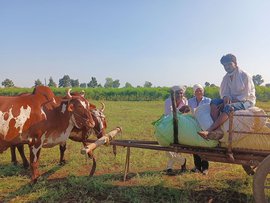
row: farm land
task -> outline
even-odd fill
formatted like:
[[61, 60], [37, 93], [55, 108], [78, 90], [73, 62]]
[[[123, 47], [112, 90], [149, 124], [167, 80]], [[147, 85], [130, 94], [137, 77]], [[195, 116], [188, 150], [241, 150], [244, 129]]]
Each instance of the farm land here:
[[[124, 169], [126, 154], [126, 148], [122, 147], [117, 147], [117, 152], [116, 157], [113, 153], [112, 146], [102, 146], [95, 150], [95, 155], [97, 159], [97, 168], [94, 177], [88, 177], [93, 161], [80, 154], [82, 144], [68, 140], [66, 155], [65, 157], [67, 162], [63, 167], [58, 164], [59, 160], [59, 147], [50, 148], [41, 150], [40, 163], [40, 171], [42, 175], [36, 184], [30, 184], [30, 171], [23, 168], [19, 155], [18, 153], [19, 164], [15, 166], [11, 164], [10, 151], [8, 150], [0, 155], [0, 202], [254, 202], [253, 198], [252, 185], [253, 178], [245, 173], [241, 165], [227, 164], [214, 162], [210, 162], [209, 173], [207, 176], [201, 174], [188, 172], [171, 176], [167, 176], [164, 171], [166, 168], [167, 159], [165, 152], [145, 149], [131, 148], [130, 169], [126, 182], [123, 182]], [[118, 126], [123, 128], [122, 134], [118, 135], [115, 139], [149, 140], [155, 141], [154, 133], [154, 129], [151, 123], [159, 118], [163, 112], [163, 101], [126, 102], [122, 101], [103, 101], [106, 105], [105, 113], [108, 125], [108, 131]], [[187, 168], [190, 169], [194, 167], [192, 154], [183, 154], [187, 159]], [[257, 106], [270, 110], [270, 103], [262, 102], [258, 102]], [[100, 106], [99, 101], [92, 101], [95, 105]], [[174, 169], [180, 169], [180, 166], [176, 164]], [[29, 154], [27, 146], [25, 146], [27, 155]]]

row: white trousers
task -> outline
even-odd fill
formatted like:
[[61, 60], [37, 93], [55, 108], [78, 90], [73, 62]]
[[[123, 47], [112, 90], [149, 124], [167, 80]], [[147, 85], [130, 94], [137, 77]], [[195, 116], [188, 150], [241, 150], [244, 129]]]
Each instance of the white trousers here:
[[173, 169], [173, 166], [175, 162], [179, 162], [181, 167], [185, 162], [185, 158], [179, 153], [173, 152], [166, 152], [166, 154], [169, 160], [168, 161], [167, 165], [167, 169]]

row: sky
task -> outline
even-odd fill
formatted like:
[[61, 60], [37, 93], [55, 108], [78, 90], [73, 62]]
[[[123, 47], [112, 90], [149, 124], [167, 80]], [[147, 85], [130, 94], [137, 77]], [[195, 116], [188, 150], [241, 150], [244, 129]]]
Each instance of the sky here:
[[192, 86], [197, 83], [204, 84], [208, 82], [219, 86], [225, 73], [223, 66], [219, 62], [221, 57], [229, 52], [237, 56], [238, 66], [252, 76], [260, 74], [266, 83], [270, 83], [270, 0], [228, 0], [224, 1], [212, 0], [72, 0], [0, 0], [0, 85], [7, 78], [12, 80], [17, 87], [33, 87], [35, 80], [40, 79], [44, 84], [51, 76], [58, 85], [60, 79], [65, 75], [69, 75], [71, 79], [78, 79], [80, 83], [88, 83], [94, 76], [103, 86], [107, 78], [120, 81], [120, 88], [128, 82], [135, 86], [143, 86], [146, 81], [152, 82], [153, 86], [169, 87], [175, 85], [183, 85]]

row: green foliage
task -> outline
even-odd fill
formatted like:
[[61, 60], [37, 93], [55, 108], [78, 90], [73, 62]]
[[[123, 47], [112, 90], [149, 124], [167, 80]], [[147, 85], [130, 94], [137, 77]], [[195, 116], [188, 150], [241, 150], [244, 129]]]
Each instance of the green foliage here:
[[34, 82], [34, 86], [39, 86], [43, 85], [40, 79], [38, 79]]
[[81, 83], [80, 86], [82, 88], [86, 88], [87, 86], [87, 84], [85, 83]]
[[[71, 89], [74, 92], [80, 92], [84, 89], [86, 98], [94, 100], [121, 101], [151, 101], [164, 100], [170, 96], [170, 88], [165, 87], [155, 88], [149, 88], [139, 87], [135, 88], [131, 87], [127, 88], [104, 88], [100, 87], [94, 88], [88, 88], [76, 87]], [[0, 95], [11, 96], [17, 95], [23, 93], [31, 93], [33, 90], [33, 88], [0, 88]], [[260, 86], [256, 86], [256, 93], [257, 101], [261, 101], [265, 102], [270, 101], [270, 87]], [[205, 87], [205, 96], [212, 98], [219, 98], [219, 87], [213, 87], [207, 86], [209, 87]], [[67, 88], [51, 88], [57, 96], [62, 96], [66, 95]], [[188, 99], [194, 96], [193, 93], [193, 89], [190, 87], [188, 87], [185, 93], [185, 95]]]
[[124, 88], [129, 88], [134, 87], [128, 82], [126, 82]]
[[117, 80], [114, 80], [111, 78], [106, 78], [106, 81], [104, 85], [105, 88], [117, 88], [120, 86], [120, 82], [117, 78]]
[[18, 95], [24, 93], [31, 93], [33, 92], [33, 88], [22, 88], [12, 87], [10, 88], [0, 88], [0, 95], [3, 96], [13, 96]]
[[148, 81], [145, 81], [144, 87], [148, 88], [152, 87], [152, 83]]
[[14, 87], [14, 85], [13, 81], [9, 79], [5, 79], [2, 83], [2, 86], [7, 87]]
[[210, 85], [210, 83], [209, 82], [205, 82], [205, 87], [211, 86]]
[[50, 77], [49, 80], [48, 86], [51, 87], [57, 87], [57, 85], [54, 81], [52, 77]]
[[59, 79], [59, 85], [57, 86], [62, 87], [71, 87], [71, 80], [69, 76], [68, 75], [64, 75], [63, 78]]
[[74, 80], [75, 79], [71, 79], [70, 82], [71, 86], [74, 87], [79, 87], [80, 84], [78, 79]]
[[87, 84], [87, 86], [92, 88], [96, 88], [98, 85], [97, 81], [95, 77], [91, 77], [91, 81]]
[[270, 87], [262, 86], [257, 86], [255, 87], [256, 89], [256, 96], [258, 101], [261, 101], [266, 102], [270, 100]]
[[260, 86], [264, 81], [261, 75], [257, 74], [257, 75], [252, 76], [252, 80], [253, 80], [255, 86]]
[[118, 88], [120, 86], [120, 82], [117, 78], [117, 80], [114, 80], [112, 84], [113, 89], [114, 88]]
[[105, 79], [106, 81], [104, 85], [105, 88], [112, 88], [113, 86], [113, 79], [111, 78], [107, 78]]

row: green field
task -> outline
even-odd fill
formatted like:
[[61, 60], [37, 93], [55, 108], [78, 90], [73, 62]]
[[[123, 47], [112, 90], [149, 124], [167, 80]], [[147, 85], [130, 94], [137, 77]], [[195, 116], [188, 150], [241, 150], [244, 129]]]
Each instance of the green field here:
[[[107, 147], [103, 146], [94, 151], [97, 158], [97, 169], [94, 177], [88, 177], [92, 162], [84, 156], [80, 154], [81, 144], [76, 142], [68, 141], [66, 156], [67, 163], [63, 166], [58, 166], [59, 156], [58, 146], [50, 149], [42, 149], [40, 163], [40, 171], [43, 175], [35, 185], [30, 184], [30, 171], [22, 169], [21, 160], [19, 166], [13, 166], [10, 162], [10, 155], [9, 150], [0, 155], [0, 202], [253, 202], [252, 187], [252, 177], [247, 175], [240, 165], [226, 164], [210, 162], [209, 172], [208, 176], [188, 172], [174, 176], [166, 176], [163, 170], [166, 168], [167, 159], [164, 152], [151, 150], [131, 148], [130, 173], [126, 182], [122, 182], [126, 153], [126, 148], [121, 147], [117, 147], [117, 156], [113, 155], [111, 146]], [[108, 127], [108, 131], [118, 126], [123, 127], [123, 133], [116, 138], [119, 139], [154, 140], [154, 129], [151, 123], [159, 118], [163, 112], [163, 101], [138, 102], [105, 101], [106, 107], [105, 113], [107, 117]], [[193, 168], [193, 157], [189, 154], [184, 154], [188, 161], [186, 166], [190, 169]], [[269, 109], [270, 104], [266, 103], [259, 103], [259, 106]], [[181, 168], [177, 164], [176, 169]], [[93, 103], [99, 105], [97, 101]]]

